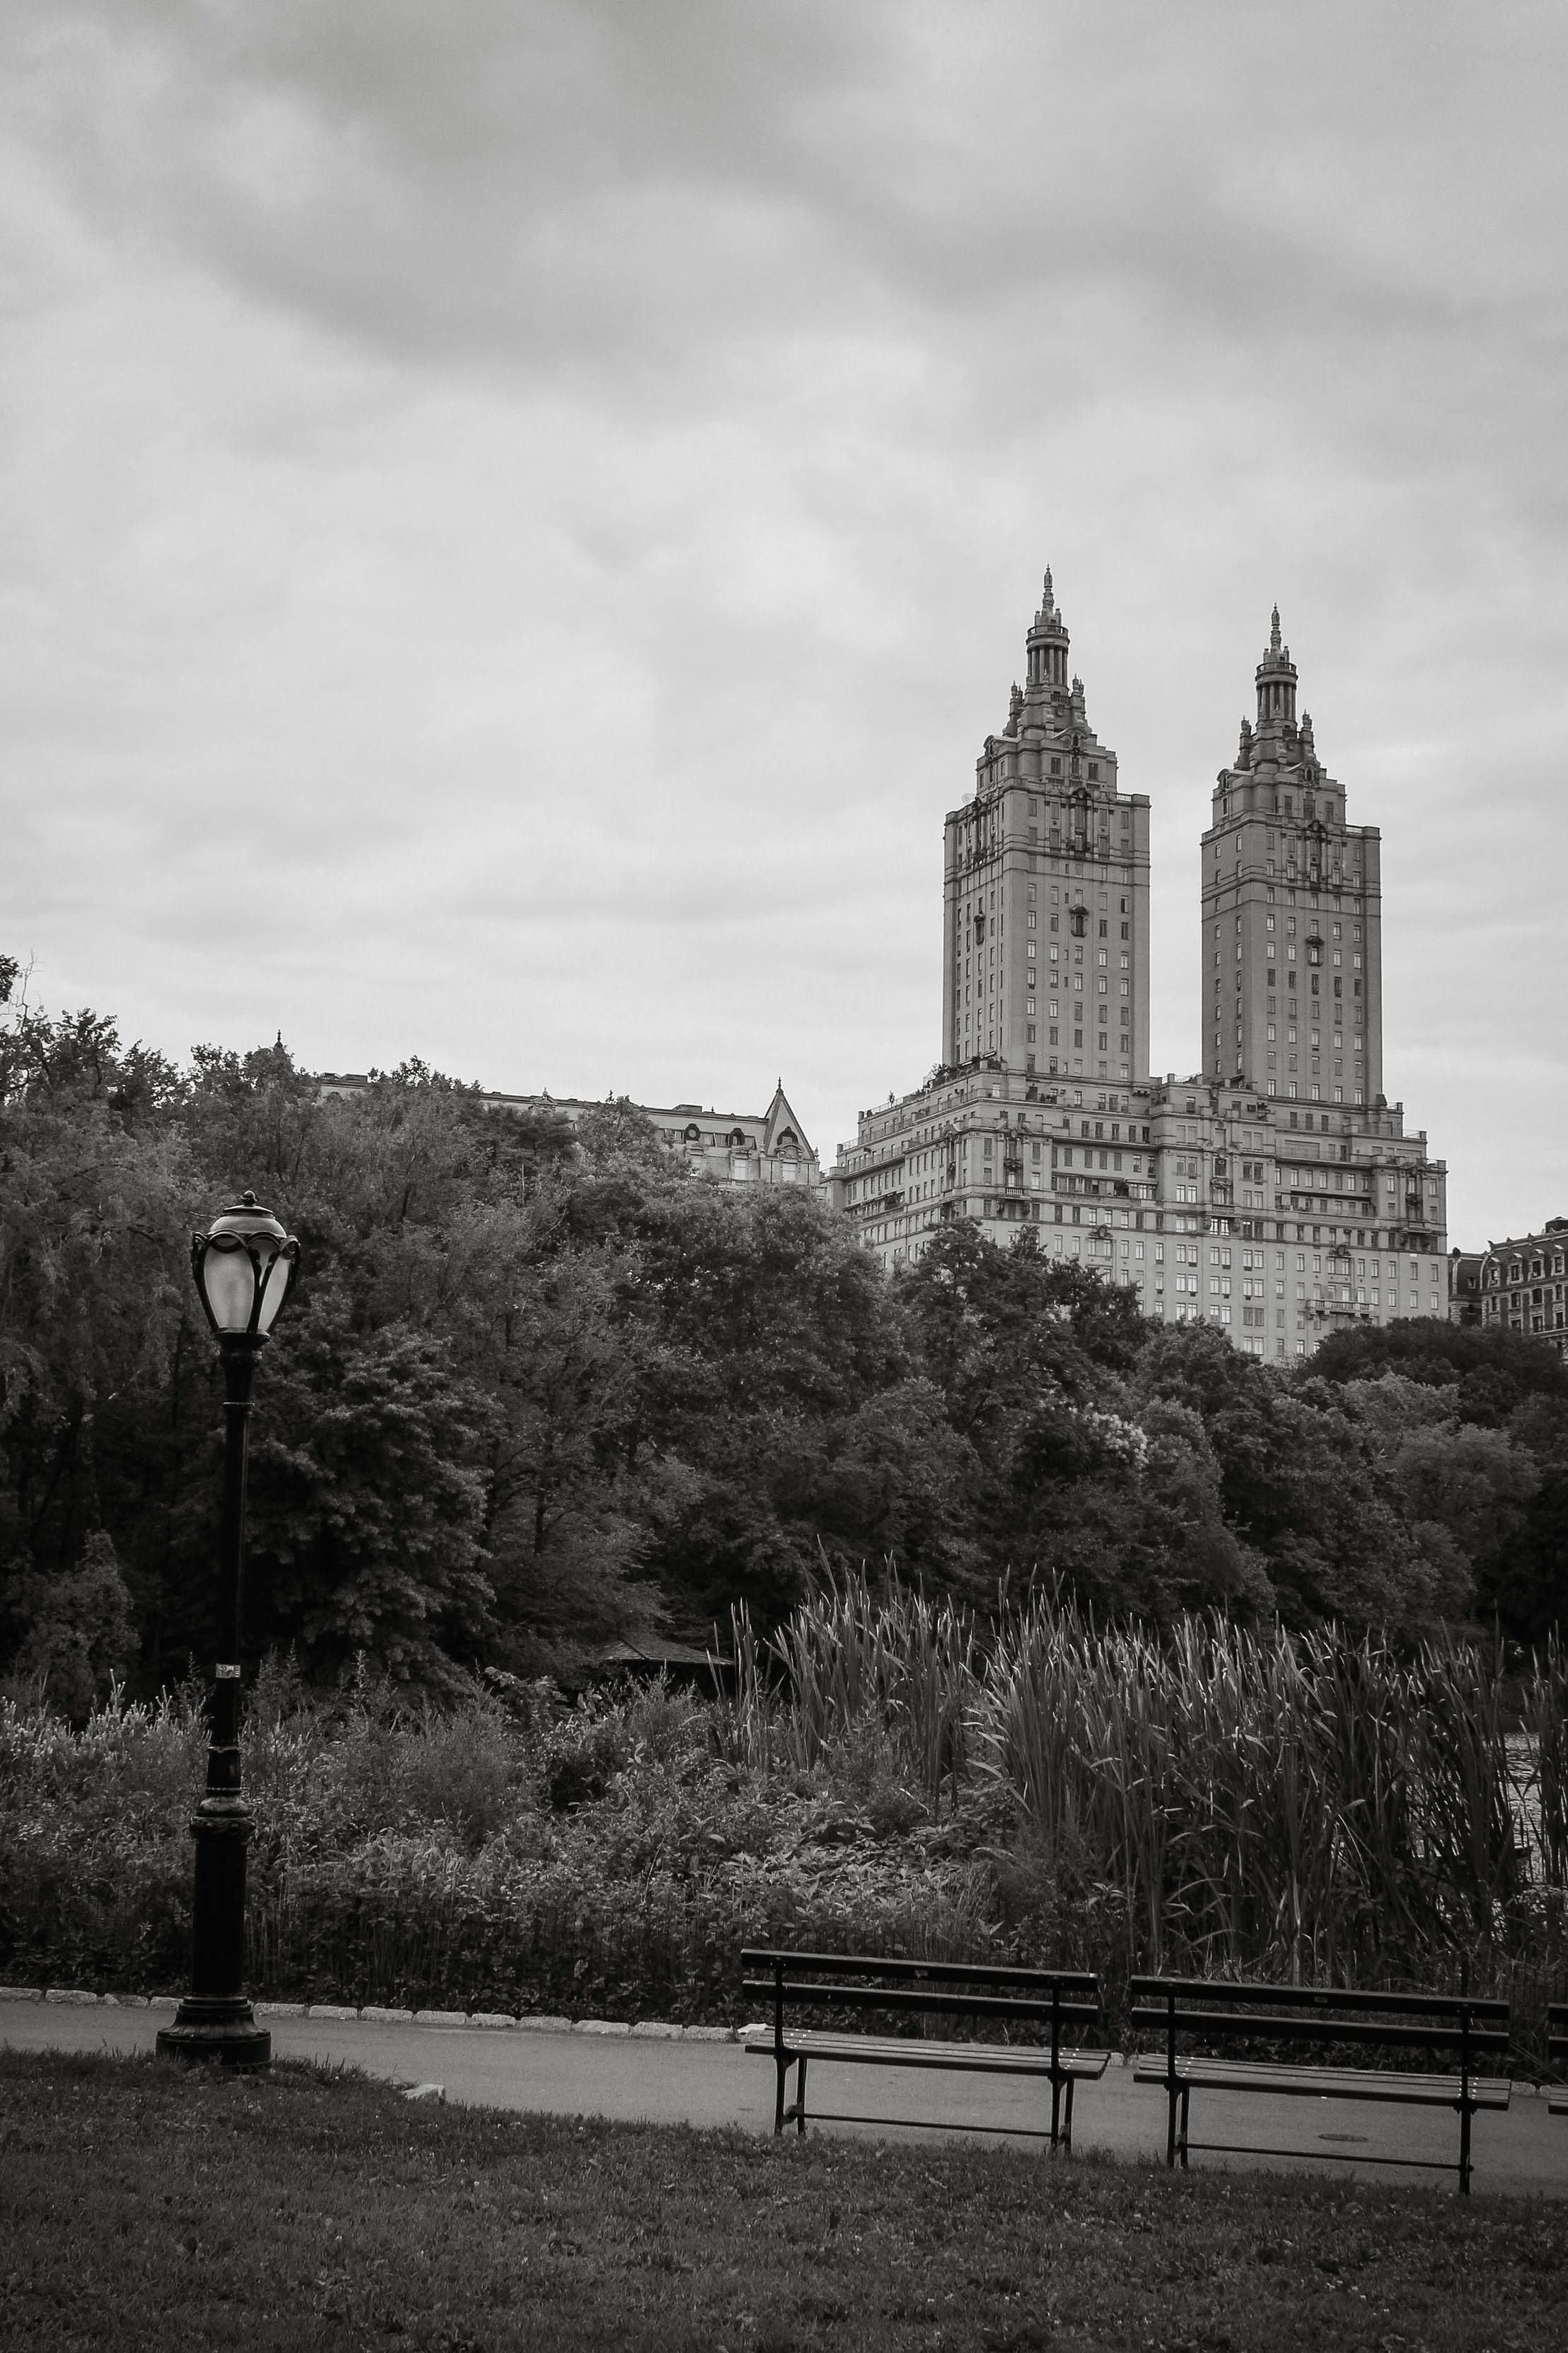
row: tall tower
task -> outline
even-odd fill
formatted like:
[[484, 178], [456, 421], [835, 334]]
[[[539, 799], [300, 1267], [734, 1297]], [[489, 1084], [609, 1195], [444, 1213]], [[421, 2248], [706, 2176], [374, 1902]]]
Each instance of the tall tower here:
[[983, 1061], [1030, 1075], [1071, 1075], [1115, 1084], [1147, 1072], [1149, 1053], [1149, 803], [1120, 792], [1115, 754], [1100, 744], [1086, 718], [1082, 683], [1067, 670], [1069, 638], [1047, 571], [1042, 604], [1027, 634], [1026, 684], [1013, 686], [1009, 716], [1001, 736], [988, 735], [976, 765], [975, 797], [947, 815], [945, 825], [942, 1062], [951, 1068]]
[[1344, 792], [1318, 762], [1310, 715], [1296, 716], [1297, 675], [1274, 608], [1268, 649], [1256, 670], [1257, 722], [1243, 721], [1236, 762], [1216, 777], [1211, 826], [1203, 837], [1202, 927], [1204, 1076], [1283, 1100], [1349, 1105], [1375, 1105], [1383, 1096], [1380, 841], [1378, 828], [1348, 824]]

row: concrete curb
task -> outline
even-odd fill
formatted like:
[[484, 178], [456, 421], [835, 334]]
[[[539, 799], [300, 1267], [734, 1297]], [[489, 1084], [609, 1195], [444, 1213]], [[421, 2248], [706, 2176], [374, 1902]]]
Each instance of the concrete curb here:
[[[252, 2005], [257, 2018], [302, 2018], [334, 2021], [493, 2031], [501, 2031], [583, 2034], [608, 2038], [626, 2037], [648, 2040], [738, 2042], [756, 2028], [689, 2025], [658, 2021], [624, 2021], [597, 2019], [572, 2020], [562, 2015], [426, 2010], [417, 2011], [373, 2004], [364, 2006], [258, 2000]], [[178, 2009], [180, 1996], [100, 1993], [83, 1989], [0, 1986], [0, 2001], [27, 2002], [75, 2008], [89, 2007], [169, 2010]]]

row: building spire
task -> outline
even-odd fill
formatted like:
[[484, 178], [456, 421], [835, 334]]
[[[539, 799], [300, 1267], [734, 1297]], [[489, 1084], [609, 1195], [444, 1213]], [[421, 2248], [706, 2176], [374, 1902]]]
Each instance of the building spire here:
[[1045, 570], [1041, 605], [1034, 618], [1026, 639], [1028, 664], [1024, 692], [1024, 702], [1033, 706], [1067, 684], [1066, 660], [1069, 638], [1065, 622], [1055, 603], [1053, 575], [1048, 567]]
[[1259, 731], [1278, 724], [1294, 730], [1296, 717], [1295, 702], [1298, 676], [1288, 647], [1282, 644], [1279, 612], [1277, 603], [1272, 610], [1269, 645], [1257, 669], [1258, 702], [1257, 722]]

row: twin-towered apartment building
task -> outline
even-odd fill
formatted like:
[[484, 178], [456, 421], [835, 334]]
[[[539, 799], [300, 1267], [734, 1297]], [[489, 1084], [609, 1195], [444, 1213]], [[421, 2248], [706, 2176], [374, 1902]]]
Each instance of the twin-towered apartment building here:
[[[1004, 1243], [1029, 1225], [1047, 1254], [1130, 1286], [1152, 1319], [1213, 1321], [1247, 1353], [1279, 1362], [1306, 1355], [1336, 1324], [1449, 1313], [1444, 1169], [1383, 1093], [1380, 836], [1350, 821], [1345, 789], [1322, 768], [1277, 611], [1233, 764], [1219, 771], [1203, 847], [1201, 940], [1204, 1039], [1199, 1075], [1150, 1075], [1149, 799], [1121, 789], [1117, 757], [1091, 728], [1048, 571], [1004, 730], [984, 739], [973, 796], [945, 819], [942, 1060], [921, 1089], [866, 1113], [826, 1179], [780, 1083], [765, 1113], [721, 1114], [690, 1103], [647, 1109], [659, 1139], [690, 1171], [732, 1184], [829, 1186], [833, 1202], [888, 1270], [918, 1261], [944, 1221], [966, 1217]], [[574, 1125], [600, 1107], [582, 1100], [485, 1094], [491, 1109], [558, 1111]], [[356, 1074], [323, 1078], [323, 1092], [356, 1092], [369, 1082]]]
[[866, 1113], [830, 1175], [834, 1199], [887, 1267], [916, 1261], [943, 1221], [963, 1215], [1004, 1241], [1027, 1221], [1046, 1251], [1131, 1286], [1152, 1318], [1215, 1321], [1247, 1353], [1278, 1360], [1304, 1355], [1340, 1323], [1447, 1313], [1445, 1169], [1383, 1094], [1380, 836], [1350, 821], [1344, 788], [1321, 765], [1277, 611], [1234, 762], [1219, 773], [1202, 855], [1203, 1071], [1190, 1080], [1149, 1075], [1149, 801], [1121, 789], [1116, 756], [1090, 728], [1048, 571], [1004, 730], [984, 739], [973, 797], [945, 819], [942, 1060], [919, 1091]]

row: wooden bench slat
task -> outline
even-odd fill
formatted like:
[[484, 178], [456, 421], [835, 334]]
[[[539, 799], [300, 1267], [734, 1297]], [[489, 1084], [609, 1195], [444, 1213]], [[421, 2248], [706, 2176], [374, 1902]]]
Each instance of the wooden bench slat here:
[[1568, 2116], [1568, 2087], [1552, 2093], [1549, 2097], [1549, 2114], [1552, 2116]]
[[1401, 2048], [1461, 2048], [1465, 2042], [1477, 2054], [1506, 2052], [1510, 2045], [1508, 2032], [1491, 2028], [1472, 2028], [1466, 2035], [1458, 2026], [1384, 2024], [1316, 2014], [1279, 2015], [1259, 2011], [1234, 2012], [1135, 2007], [1129, 2019], [1132, 2026], [1151, 2031], [1223, 2035], [1277, 2040], [1356, 2043]]
[[778, 1948], [742, 1947], [740, 1957], [742, 1969], [773, 1967], [782, 1962], [788, 1970], [832, 1969], [866, 1975], [880, 1974], [897, 1978], [929, 1978], [937, 1982], [980, 1982], [1011, 1984], [1023, 1988], [1049, 1988], [1098, 1997], [1100, 1982], [1091, 1972], [1043, 1969], [1015, 1965], [929, 1961], [910, 1958], [821, 1953]]
[[1504, 1999], [1336, 1988], [1308, 1988], [1215, 1979], [1163, 1978], [1145, 1975], [1129, 1978], [1129, 1996], [1134, 2003], [1147, 2002], [1167, 2007], [1173, 1996], [1179, 2004], [1247, 2006], [1330, 2013], [1341, 2010], [1362, 2011], [1374, 2015], [1458, 2016], [1463, 2008], [1475, 2020], [1501, 2024], [1510, 2018], [1510, 2003]]
[[[905, 2038], [882, 2038], [785, 2031], [784, 2055], [829, 2058], [851, 2063], [910, 2066], [950, 2071], [1049, 2076], [1053, 2071], [1050, 2050], [1026, 2046], [942, 2042]], [[1110, 2052], [1064, 2049], [1058, 2052], [1056, 2073], [1082, 2080], [1100, 2080], [1109, 2064]], [[777, 2052], [771, 2028], [747, 2036], [743, 2047], [752, 2054], [774, 2059]]]
[[[1281, 2095], [1361, 2099], [1400, 2105], [1452, 2106], [1462, 2096], [1459, 2075], [1422, 2075], [1308, 2066], [1298, 2068], [1177, 2055], [1175, 2073], [1178, 2084], [1189, 2089], [1273, 2092]], [[1468, 2094], [1472, 2106], [1507, 2109], [1512, 2087], [1508, 2079], [1469, 2077]], [[1135, 2065], [1135, 2083], [1169, 2085], [1167, 2063], [1149, 2058]]]
[[[1020, 2020], [1048, 2025], [1054, 2017], [1065, 2024], [1096, 2022], [1099, 2006], [1068, 2003], [1059, 2004], [1006, 1996], [899, 1988], [878, 1988], [813, 1980], [800, 1985], [786, 1978], [782, 1990], [786, 2002], [983, 2017]], [[742, 1980], [742, 1993], [759, 2000], [773, 2000], [780, 1989], [772, 1979], [748, 1978]]]

